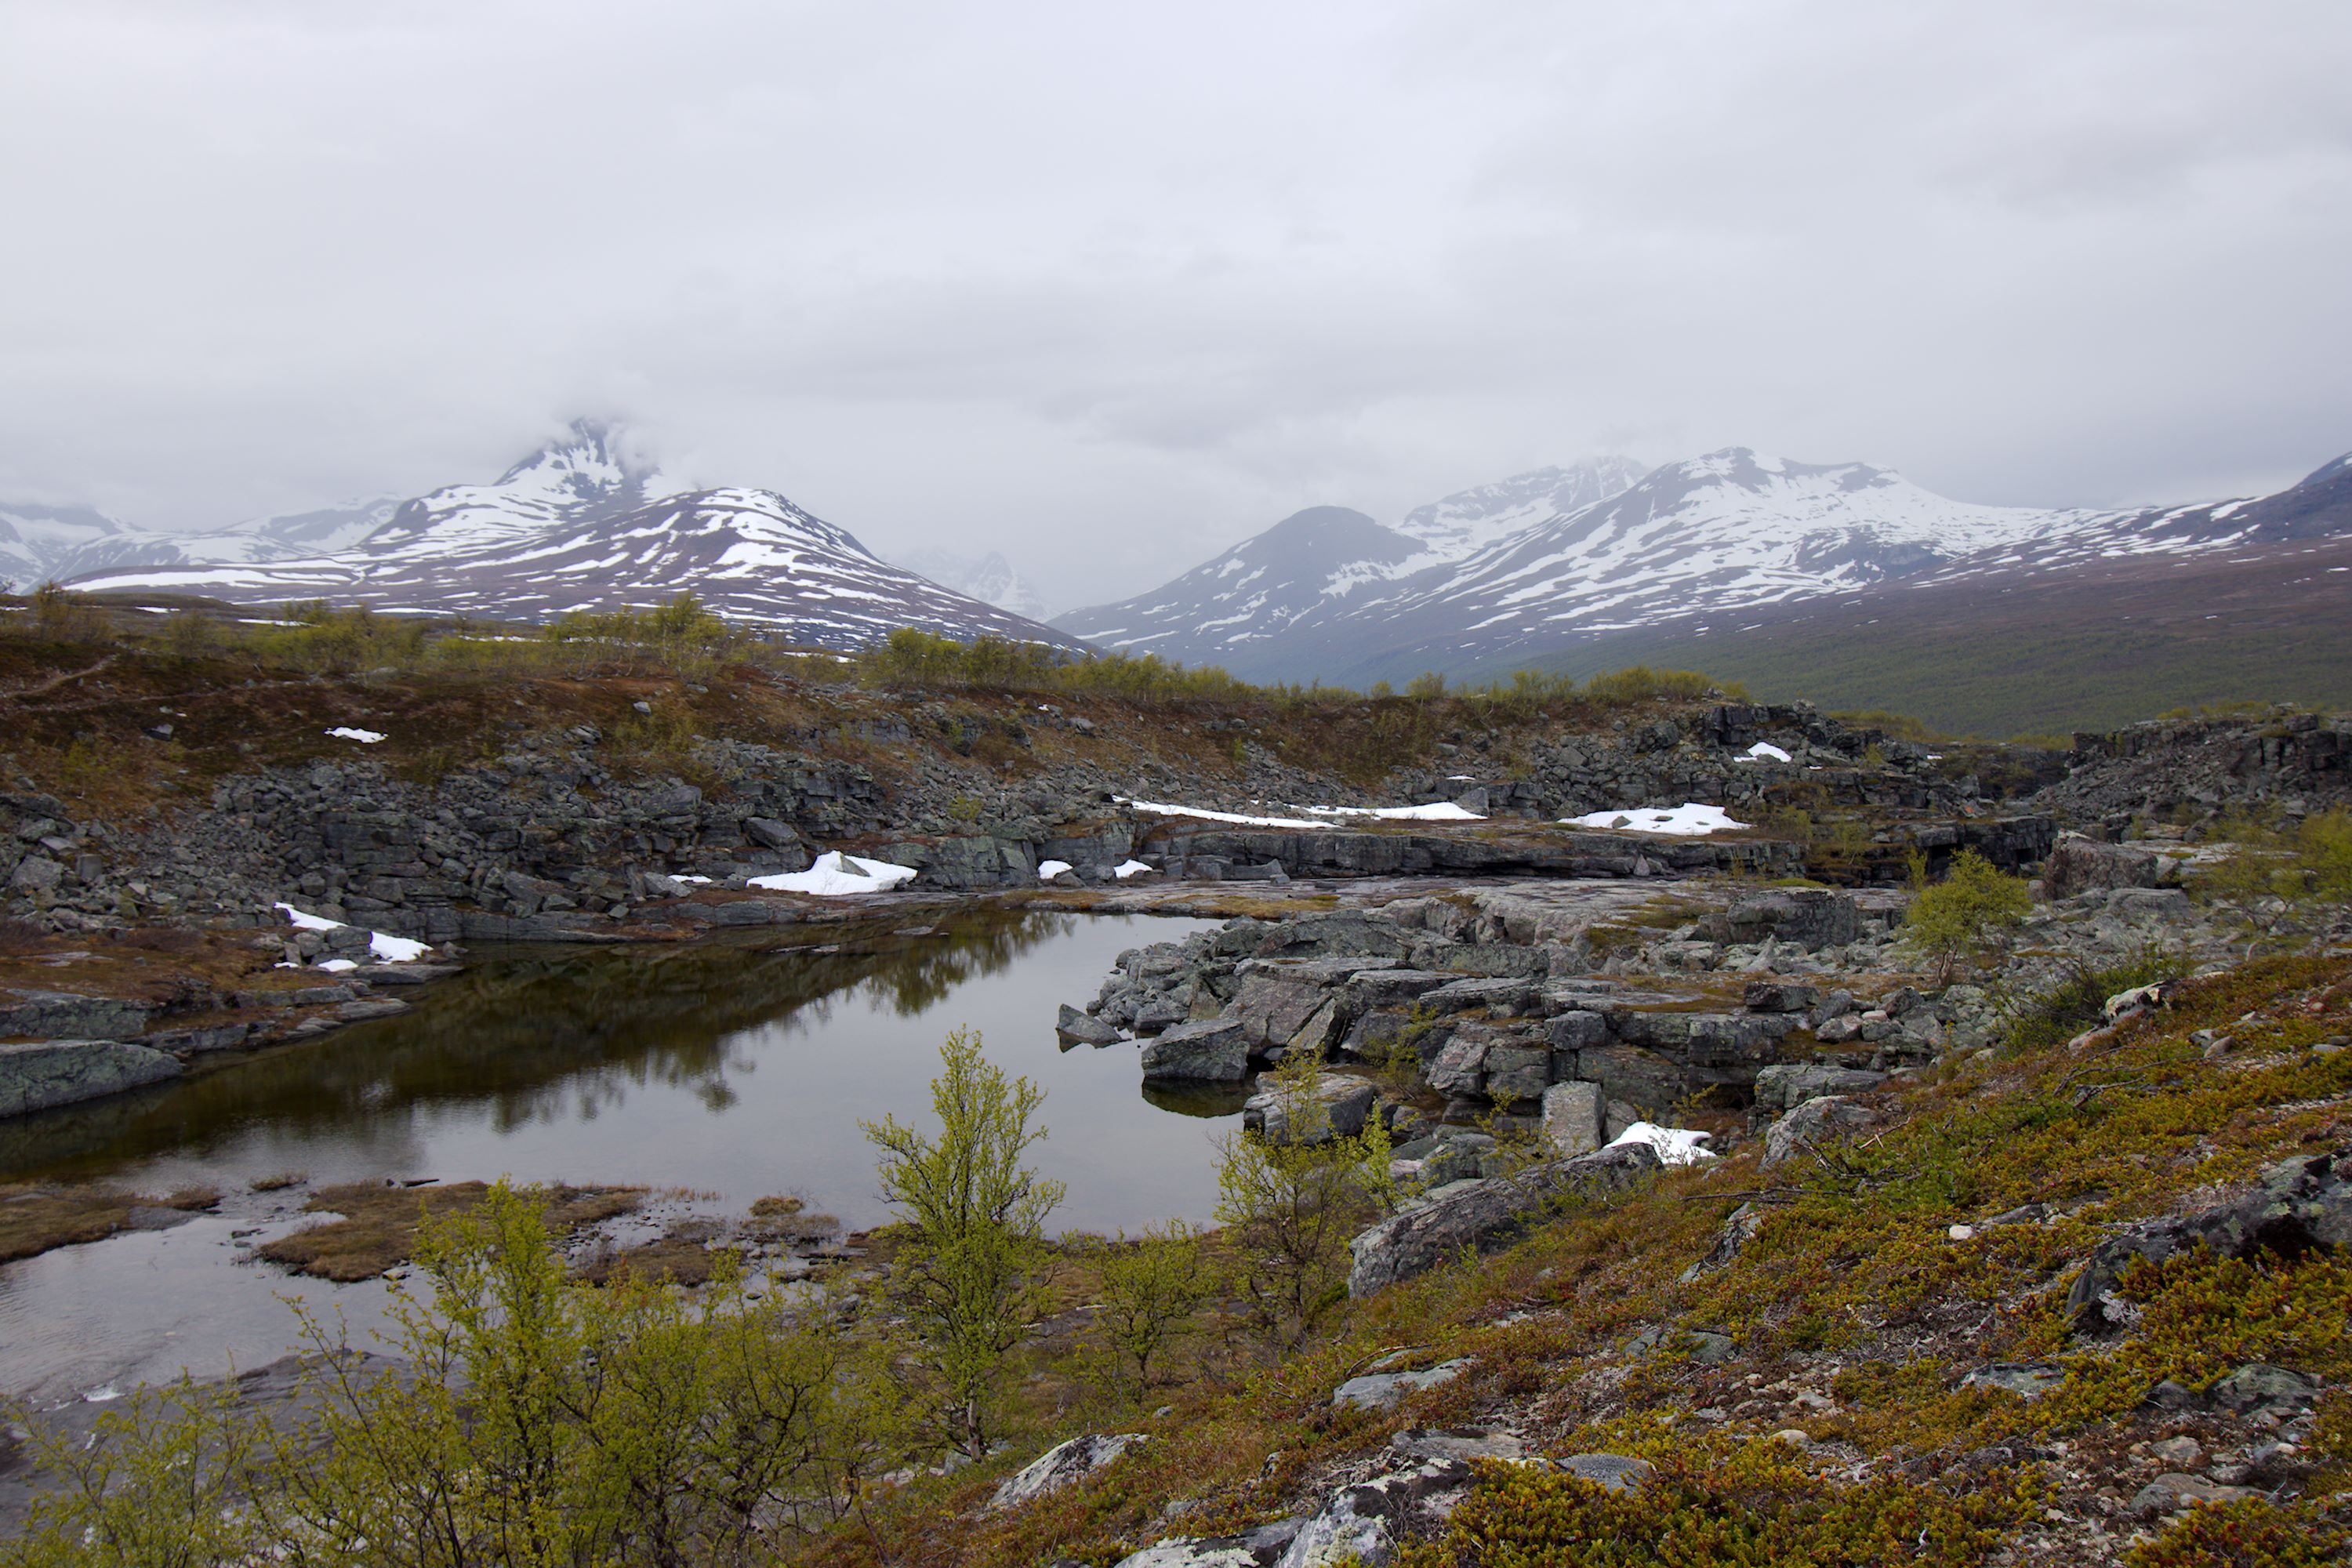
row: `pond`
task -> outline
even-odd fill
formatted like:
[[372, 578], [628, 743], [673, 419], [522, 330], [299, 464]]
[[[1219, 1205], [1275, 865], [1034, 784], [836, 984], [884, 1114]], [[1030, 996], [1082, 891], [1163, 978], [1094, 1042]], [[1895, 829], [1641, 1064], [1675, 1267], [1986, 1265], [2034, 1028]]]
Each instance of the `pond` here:
[[1046, 1138], [1032, 1163], [1069, 1189], [1055, 1227], [1103, 1231], [1174, 1217], [1207, 1220], [1215, 1202], [1213, 1136], [1238, 1123], [1239, 1094], [1145, 1098], [1133, 1045], [1061, 1051], [1052, 1029], [1057, 1004], [1089, 999], [1121, 950], [1202, 930], [1207, 921], [1037, 913], [971, 905], [917, 924], [866, 925], [680, 946], [480, 948], [465, 974], [420, 991], [411, 1013], [209, 1068], [178, 1084], [0, 1126], [0, 1181], [97, 1179], [150, 1194], [208, 1184], [232, 1195], [219, 1214], [0, 1266], [0, 1389], [57, 1396], [101, 1385], [254, 1366], [292, 1347], [288, 1291], [348, 1315], [360, 1331], [379, 1319], [383, 1286], [331, 1287], [241, 1260], [250, 1241], [289, 1227], [299, 1192], [271, 1203], [247, 1190], [257, 1179], [299, 1172], [313, 1186], [345, 1181], [495, 1178], [688, 1189], [730, 1213], [768, 1194], [792, 1194], [859, 1228], [885, 1218], [861, 1121], [888, 1115], [930, 1126], [928, 1085], [949, 1029], [977, 1029], [991, 1059], [1044, 1088]]

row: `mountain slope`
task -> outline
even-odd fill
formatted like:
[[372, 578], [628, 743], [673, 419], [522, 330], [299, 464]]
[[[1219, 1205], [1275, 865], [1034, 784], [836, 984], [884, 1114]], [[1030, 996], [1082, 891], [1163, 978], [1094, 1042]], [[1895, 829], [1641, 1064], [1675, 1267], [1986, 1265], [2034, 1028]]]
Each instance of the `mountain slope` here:
[[[87, 592], [185, 592], [245, 603], [320, 598], [404, 613], [471, 614], [522, 620], [652, 604], [691, 590], [720, 616], [761, 625], [787, 641], [843, 647], [862, 645], [905, 625], [961, 638], [985, 635], [1071, 646], [1069, 637], [879, 561], [845, 531], [815, 518], [772, 490], [677, 488], [628, 453], [618, 431], [584, 420], [489, 484], [449, 486], [401, 504], [389, 519], [340, 547], [308, 554], [195, 559], [170, 566], [100, 572], [74, 583]], [[308, 513], [313, 538], [348, 538], [359, 520]]]
[[1101, 646], [1246, 670], [1255, 667], [1261, 650], [1360, 603], [1380, 602], [1398, 582], [1435, 571], [1545, 518], [1615, 496], [1641, 477], [1642, 465], [1622, 457], [1602, 457], [1564, 468], [1550, 467], [1454, 494], [1412, 511], [1392, 528], [1345, 508], [1319, 507], [1298, 512], [1148, 595], [1059, 616], [1055, 623]]
[[1854, 603], [1888, 615], [1889, 597], [1929, 587], [1954, 587], [1953, 602], [2033, 580], [2081, 577], [2109, 563], [2265, 558], [2292, 576], [2295, 548], [2352, 531], [2352, 466], [2334, 462], [2288, 489], [2265, 498], [2122, 511], [1986, 507], [1939, 498], [1890, 471], [1859, 464], [1810, 465], [1733, 447], [1655, 469], [1622, 495], [1526, 527], [1459, 561], [1361, 595], [1240, 653], [1239, 671], [1262, 678], [1394, 680], [1430, 668], [1454, 675], [1537, 663], [1565, 667], [1633, 663], [1604, 648], [1772, 633], [1794, 607]]

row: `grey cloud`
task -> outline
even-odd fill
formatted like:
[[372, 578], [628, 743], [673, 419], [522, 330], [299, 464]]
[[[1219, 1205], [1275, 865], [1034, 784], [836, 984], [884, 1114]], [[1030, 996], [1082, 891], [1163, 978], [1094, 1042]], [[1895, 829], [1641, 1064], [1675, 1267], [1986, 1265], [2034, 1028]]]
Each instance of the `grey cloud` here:
[[547, 427], [588, 409], [637, 418], [675, 471], [776, 487], [885, 548], [995, 546], [1063, 604], [1131, 594], [1304, 505], [1332, 501], [1388, 517], [1460, 486], [1612, 447], [1662, 459], [1727, 443], [1885, 464], [1968, 500], [2095, 504], [2281, 484], [2352, 443], [2352, 304], [2336, 276], [2352, 238], [2352, 102], [2336, 79], [2352, 18], [2340, 4], [1736, 3], [1137, 8], [1078, 5], [454, 3], [391, 7], [16, 0], [0, 23], [0, 204], [19, 240], [0, 250], [0, 495], [92, 500], [131, 516], [190, 524], [494, 473]]

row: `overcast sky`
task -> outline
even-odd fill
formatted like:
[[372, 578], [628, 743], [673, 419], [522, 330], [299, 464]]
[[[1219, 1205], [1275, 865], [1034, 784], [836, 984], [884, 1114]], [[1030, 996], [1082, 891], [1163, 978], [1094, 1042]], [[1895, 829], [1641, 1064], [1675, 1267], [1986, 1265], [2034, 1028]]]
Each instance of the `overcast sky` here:
[[2276, 487], [2352, 446], [2352, 18], [2346, 0], [1508, 4], [784, 4], [778, 0], [0, 1], [0, 498], [92, 500], [131, 520], [184, 526], [490, 476], [577, 412], [639, 424], [672, 469], [707, 482], [772, 485], [884, 551], [1000, 548], [1060, 606], [1139, 592], [1306, 504], [1345, 503], [1385, 519], [1465, 485], [1610, 448], [1656, 462], [1735, 443], [1812, 460], [1870, 459], [1968, 500], [2075, 505], [2184, 499]]

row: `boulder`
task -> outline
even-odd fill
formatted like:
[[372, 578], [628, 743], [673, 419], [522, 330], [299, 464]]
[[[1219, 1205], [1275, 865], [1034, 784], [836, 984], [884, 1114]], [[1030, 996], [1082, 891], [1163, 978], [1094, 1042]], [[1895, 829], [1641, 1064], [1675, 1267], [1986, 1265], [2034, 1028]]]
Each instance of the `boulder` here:
[[1466, 1360], [1455, 1360], [1421, 1370], [1370, 1373], [1348, 1380], [1335, 1390], [1330, 1402], [1335, 1408], [1354, 1408], [1381, 1412], [1395, 1408], [1410, 1394], [1444, 1384], [1461, 1375], [1472, 1364]]
[[1743, 988], [1742, 1005], [1749, 1011], [1770, 1014], [1806, 1014], [1816, 1005], [1818, 995], [1817, 988], [1806, 984], [1774, 980], [1752, 980]]
[[1411, 1470], [1384, 1476], [1342, 1490], [1301, 1528], [1280, 1561], [1280, 1568], [1373, 1568], [1391, 1561], [1400, 1542], [1433, 1531], [1475, 1479], [1471, 1467], [1460, 1459], [1429, 1460]]
[[1243, 1109], [1244, 1127], [1274, 1142], [1284, 1143], [1299, 1141], [1313, 1144], [1361, 1134], [1376, 1104], [1376, 1088], [1370, 1080], [1332, 1073], [1319, 1074], [1313, 1088], [1313, 1108], [1304, 1117], [1279, 1089], [1267, 1089], [1251, 1097]]
[[1617, 1145], [1570, 1159], [1541, 1163], [1515, 1175], [1456, 1184], [1438, 1190], [1352, 1239], [1349, 1294], [1360, 1298], [1461, 1257], [1467, 1251], [1487, 1252], [1505, 1246], [1567, 1202], [1622, 1188], [1660, 1168], [1656, 1154], [1646, 1144]]
[[2162, 864], [2156, 853], [2136, 847], [2099, 842], [2077, 834], [2062, 834], [2044, 864], [2042, 879], [2048, 897], [2053, 900], [2070, 898], [2088, 890], [2155, 887], [2160, 879]]
[[1246, 1075], [1251, 1045], [1244, 1026], [1230, 1016], [1214, 1018], [1178, 1024], [1147, 1042], [1140, 1054], [1143, 1075], [1147, 1080], [1177, 1079], [1238, 1082]]
[[1766, 1148], [1761, 1163], [1768, 1168], [1846, 1139], [1874, 1123], [1876, 1117], [1870, 1110], [1838, 1096], [1822, 1095], [1807, 1100], [1772, 1124], [1766, 1133]]
[[982, 1511], [992, 1512], [1024, 1504], [1058, 1490], [1110, 1463], [1127, 1450], [1150, 1440], [1145, 1434], [1089, 1435], [1073, 1438], [1053, 1447], [1001, 1485]]
[[1122, 1038], [1118, 1030], [1110, 1025], [1067, 1004], [1059, 1007], [1055, 1030], [1057, 1037], [1066, 1047], [1080, 1045], [1100, 1047], [1116, 1043]]
[[2336, 1154], [2294, 1157], [2265, 1169], [2253, 1189], [2236, 1200], [2188, 1215], [2169, 1215], [2142, 1223], [2099, 1244], [2069, 1291], [2065, 1309], [2077, 1331], [2096, 1333], [2122, 1325], [2130, 1314], [2114, 1310], [2113, 1294], [2135, 1258], [2157, 1264], [2200, 1245], [2218, 1254], [2243, 1258], [2266, 1248], [2292, 1258], [2316, 1248], [2339, 1249], [2352, 1244], [2352, 1186]]
[[1866, 1092], [1885, 1082], [1888, 1075], [1880, 1072], [1814, 1063], [1786, 1063], [1769, 1066], [1759, 1071], [1755, 1081], [1755, 1106], [1759, 1111], [1780, 1113], [1823, 1096], [1846, 1096]]
[[1305, 1521], [1289, 1519], [1232, 1536], [1213, 1538], [1171, 1537], [1121, 1558], [1114, 1568], [1276, 1568]]
[[1812, 951], [1851, 943], [1861, 935], [1860, 910], [1853, 896], [1818, 889], [1785, 889], [1752, 895], [1736, 900], [1726, 911], [1705, 921], [1709, 935], [1717, 942], [1748, 944], [1769, 939]]
[[1599, 1149], [1604, 1141], [1605, 1108], [1600, 1084], [1587, 1081], [1570, 1081], [1553, 1085], [1543, 1093], [1541, 1131], [1546, 1142], [1558, 1157], [1569, 1158]]
[[50, 1040], [0, 1045], [0, 1116], [13, 1116], [106, 1096], [179, 1076], [182, 1065], [173, 1057], [143, 1046], [109, 1040]]

